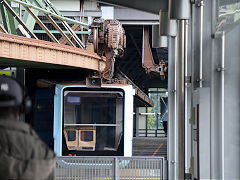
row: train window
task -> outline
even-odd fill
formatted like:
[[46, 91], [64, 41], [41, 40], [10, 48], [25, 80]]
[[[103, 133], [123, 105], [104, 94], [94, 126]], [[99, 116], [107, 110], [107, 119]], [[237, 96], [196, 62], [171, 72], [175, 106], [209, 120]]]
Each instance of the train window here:
[[68, 131], [68, 141], [75, 141], [76, 139], [76, 132], [74, 131]]
[[93, 141], [93, 131], [82, 131], [81, 134], [81, 141], [90, 142], [88, 141]]
[[64, 135], [66, 143], [67, 150], [84, 151], [117, 151], [122, 137], [123, 131], [123, 92], [119, 91], [65, 91], [64, 94]]

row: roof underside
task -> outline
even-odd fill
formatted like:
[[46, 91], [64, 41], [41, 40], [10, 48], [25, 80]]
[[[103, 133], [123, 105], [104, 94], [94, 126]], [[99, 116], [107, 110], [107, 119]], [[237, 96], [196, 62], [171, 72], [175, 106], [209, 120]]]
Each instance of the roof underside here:
[[[167, 72], [165, 72], [165, 79], [161, 80], [159, 72], [152, 72], [148, 74], [142, 66], [142, 35], [143, 27], [141, 26], [125, 26], [124, 28], [126, 32], [127, 38], [127, 45], [126, 52], [124, 57], [120, 59], [117, 59], [116, 64], [116, 69], [118, 69], [122, 72], [141, 89], [146, 92], [148, 88], [153, 87], [160, 87], [167, 88]], [[157, 48], [159, 49], [152, 48], [153, 57], [156, 64], [159, 64], [159, 62], [162, 58], [164, 60], [167, 65], [168, 59], [168, 52], [167, 48]]]

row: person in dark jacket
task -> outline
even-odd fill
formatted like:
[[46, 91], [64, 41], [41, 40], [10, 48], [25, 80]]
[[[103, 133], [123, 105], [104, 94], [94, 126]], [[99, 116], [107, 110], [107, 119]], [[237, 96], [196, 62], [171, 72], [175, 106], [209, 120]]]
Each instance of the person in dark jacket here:
[[27, 124], [18, 120], [21, 114], [29, 109], [31, 105], [30, 99], [26, 96], [22, 87], [16, 80], [5, 76], [0, 76], [0, 179], [3, 180], [55, 180], [55, 155], [53, 151], [49, 149], [45, 143], [41, 141], [39, 137], [33, 129]]

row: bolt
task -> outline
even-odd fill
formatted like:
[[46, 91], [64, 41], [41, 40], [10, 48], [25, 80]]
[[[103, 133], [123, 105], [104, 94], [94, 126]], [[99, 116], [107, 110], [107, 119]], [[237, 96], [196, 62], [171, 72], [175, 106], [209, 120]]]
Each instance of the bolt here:
[[227, 70], [223, 67], [217, 67], [216, 70], [217, 72], [221, 72]]
[[221, 72], [221, 67], [219, 67], [217, 68], [216, 69], [217, 72]]
[[197, 3], [197, 7], [205, 6], [203, 0], [201, 0]]

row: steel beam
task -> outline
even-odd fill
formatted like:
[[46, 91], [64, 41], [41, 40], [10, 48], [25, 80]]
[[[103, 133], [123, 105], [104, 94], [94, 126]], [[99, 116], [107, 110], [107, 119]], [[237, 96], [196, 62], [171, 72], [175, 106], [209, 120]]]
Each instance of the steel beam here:
[[[57, 11], [59, 10], [48, 0], [45, 0], [45, 1], [48, 5], [48, 6], [52, 7], [51, 8], [56, 14], [61, 15], [63, 15], [59, 12], [61, 11]], [[38, 1], [39, 1], [40, 0], [38, 0]]]
[[142, 90], [136, 85], [124, 74], [120, 71], [119, 70], [119, 74], [128, 82], [126, 83], [132, 85], [135, 91], [135, 94], [149, 106], [153, 107], [154, 105], [154, 103]]
[[84, 26], [86, 28], [88, 28], [89, 25], [85, 23], [78, 21], [65, 17], [64, 17], [60, 15], [56, 15], [58, 14], [52, 12], [48, 10], [46, 10], [44, 9], [31, 4], [32, 3], [27, 3], [20, 0], [9, 0], [15, 2], [24, 6], [24, 7], [28, 7], [39, 11], [45, 14], [48, 14], [59, 19], [63, 21], [66, 21], [74, 24], [78, 24]]
[[129, 35], [138, 53], [140, 57], [142, 57], [142, 53], [137, 43], [136, 42], [136, 41], [133, 35], [131, 34], [133, 33], [129, 33]]
[[[87, 34], [87, 35], [91, 34], [91, 31], [75, 31], [73, 30], [75, 34], [78, 34], [76, 35], [81, 34]], [[46, 32], [43, 30], [33, 30], [33, 33], [39, 34], [43, 34]], [[62, 34], [57, 30], [48, 30], [53, 34]], [[66, 34], [67, 34], [67, 37], [69, 35], [69, 31], [63, 30], [61, 31]], [[55, 20], [54, 22], [56, 23]]]
[[3, 33], [7, 33], [8, 35], [8, 33], [4, 27], [0, 24], [0, 29]]
[[[80, 28], [79, 25], [74, 24], [71, 28], [72, 28], [73, 31], [77, 31], [81, 29]], [[62, 44], [66, 44], [67, 42], [63, 37], [59, 39], [59, 42]], [[70, 38], [71, 40], [72, 36], [71, 33], [69, 33], [71, 32], [67, 30], [66, 32], [69, 39]]]
[[26, 9], [29, 13], [36, 21], [39, 25], [46, 33], [52, 40], [54, 42], [59, 44], [59, 42], [55, 37], [48, 29], [42, 22], [34, 13], [35, 12], [32, 12], [30, 8], [26, 8]]
[[[34, 29], [35, 23], [36, 22], [34, 18], [28, 13], [24, 13], [23, 18], [22, 18], [25, 23], [31, 31]], [[37, 17], [39, 12], [38, 10], [34, 10], [34, 8], [32, 11]], [[35, 2], [35, 0], [28, 0], [35, 5], [37, 5]]]
[[64, 21], [62, 21], [62, 23], [64, 26], [69, 32], [72, 37], [81, 48], [85, 48], [85, 46], [82, 42], [74, 32], [70, 26], [68, 25], [69, 24]]
[[106, 61], [95, 53], [92, 53], [85, 50], [51, 42], [44, 41], [33, 39], [29, 42], [29, 38], [0, 33], [0, 65], [9, 66], [25, 67], [50, 68], [79, 68], [97, 71], [101, 72], [105, 69]]
[[[1, 2], [1, 7], [0, 5], [3, 24], [5, 28], [8, 32], [8, 33], [16, 35], [17, 34], [16, 32], [16, 28], [14, 18], [12, 15], [7, 9], [4, 5], [2, 1]], [[8, 3], [7, 1], [6, 3]]]
[[8, 32], [9, 27], [8, 29], [8, 25], [6, 19], [6, 10], [2, 3], [0, 3], [0, 7], [2, 22], [4, 27]]
[[167, 11], [168, 9], [168, 0], [134, 0], [129, 1], [123, 0], [101, 0], [98, 2], [101, 2], [111, 4], [123, 6], [127, 7], [144, 11], [154, 13], [154, 14], [158, 14], [160, 10], [164, 10]]
[[[145, 82], [148, 81], [147, 76], [143, 76], [145, 75], [145, 72], [143, 72], [141, 76], [139, 72], [139, 74], [134, 80], [134, 81], [136, 84], [140, 84]], [[141, 67], [141, 69], [142, 70], [138, 69], [139, 71], [144, 71]], [[143, 73], [144, 73], [144, 74], [143, 75]]]
[[72, 43], [72, 42], [64, 32], [53, 19], [51, 16], [47, 15], [47, 17], [50, 22], [58, 31], [62, 36], [69, 44], [70, 45], [74, 47], [76, 46]]
[[12, 15], [15, 19], [16, 17], [16, 19], [24, 28], [27, 32], [29, 34], [33, 37], [33, 38], [38, 39], [35, 34], [31, 32], [31, 31], [21, 19], [20, 17], [19, 19], [19, 17], [12, 8], [6, 1], [7, 0], [2, 0], [1, 2], [8, 10]]
[[[63, 20], [62, 19], [62, 23], [64, 26], [69, 32], [72, 37], [81, 48], [85, 48], [85, 46], [75, 33], [72, 29], [68, 24], [69, 23], [67, 23]], [[48, 0], [46, 0], [46, 2], [56, 14], [61, 16], [60, 10], [59, 12], [57, 8], [55, 8], [55, 6]]]
[[134, 56], [130, 56], [127, 62], [123, 63], [125, 64], [120, 66], [123, 67], [121, 69], [125, 70], [127, 68], [128, 70], [128, 68], [131, 63], [133, 59], [134, 61], [134, 57], [135, 59], [137, 55], [135, 53]]
[[[70, 26], [69, 26], [67, 22], [66, 24], [66, 20], [60, 19], [60, 20], [65, 28], [67, 29], [72, 37], [79, 46], [79, 47], [84, 48], [85, 48], [85, 46], [82, 42], [74, 32]], [[50, 1], [46, 0], [46, 2], [56, 15], [61, 16], [61, 14]], [[49, 15], [53, 16], [54, 15], [48, 14]], [[75, 22], [74, 24], [76, 24]]]

